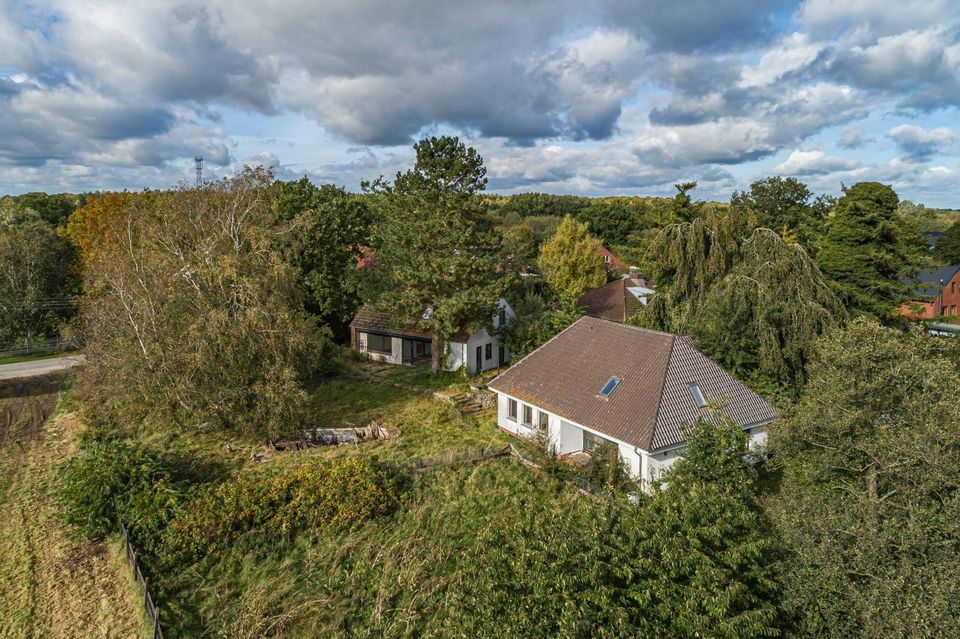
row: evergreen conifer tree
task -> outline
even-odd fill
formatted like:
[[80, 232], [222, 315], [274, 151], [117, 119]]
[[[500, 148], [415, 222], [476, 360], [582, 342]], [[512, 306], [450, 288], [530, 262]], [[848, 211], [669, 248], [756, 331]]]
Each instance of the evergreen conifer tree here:
[[827, 222], [827, 230], [818, 247], [817, 261], [822, 271], [832, 280], [839, 295], [854, 313], [870, 315], [882, 319], [889, 319], [894, 308], [909, 292], [909, 285], [900, 279], [918, 266], [923, 252], [922, 239], [917, 229], [897, 216], [898, 195], [888, 186], [873, 182], [862, 182], [846, 188], [835, 209], [833, 217]]
[[628, 590], [638, 609], [637, 625], [648, 629], [646, 636], [751, 638], [779, 636], [773, 563], [773, 548], [765, 533], [765, 522], [755, 498], [755, 471], [743, 463], [747, 450], [747, 437], [737, 425], [720, 416], [715, 422], [701, 418], [689, 428], [685, 455], [668, 470], [646, 507], [638, 511], [634, 558], [635, 582]]
[[944, 263], [950, 265], [960, 265], [960, 219], [949, 227], [937, 243], [935, 251], [935, 256]]
[[374, 271], [374, 298], [378, 308], [394, 315], [399, 323], [414, 324], [432, 335], [432, 370], [436, 375], [441, 369], [446, 341], [460, 329], [489, 322], [508, 280], [496, 267], [501, 243], [485, 214], [487, 204], [476, 195], [486, 187], [486, 172], [482, 159], [473, 148], [468, 148], [456, 137], [432, 137], [415, 144], [416, 164], [410, 171], [398, 173], [392, 185], [380, 180], [366, 187], [374, 193], [383, 217], [376, 234], [377, 265]]

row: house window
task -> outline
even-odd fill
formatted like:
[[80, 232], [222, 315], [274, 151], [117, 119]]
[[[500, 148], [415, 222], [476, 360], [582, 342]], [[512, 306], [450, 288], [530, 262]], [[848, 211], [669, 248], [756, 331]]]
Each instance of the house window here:
[[521, 424], [529, 427], [533, 425], [533, 408], [529, 405], [524, 404], [522, 409], [523, 411]]
[[492, 343], [487, 343], [485, 347], [485, 360], [491, 360], [492, 358]]
[[549, 420], [549, 416], [546, 412], [538, 411], [538, 426], [539, 430], [544, 431], [548, 430]]
[[517, 401], [513, 399], [508, 399], [508, 418], [512, 421], [517, 421]]
[[956, 282], [951, 282], [951, 293], [955, 293], [956, 291]]
[[392, 338], [388, 336], [376, 334], [368, 334], [367, 339], [367, 350], [384, 354], [392, 354]]
[[687, 386], [694, 403], [697, 408], [701, 408], [707, 405], [707, 402], [698, 384], [692, 383]]
[[499, 310], [499, 317], [498, 328], [502, 328], [506, 326], [506, 310], [502, 306]]
[[583, 452], [591, 453], [595, 451], [597, 447], [603, 444], [613, 444], [614, 442], [599, 435], [583, 430]]

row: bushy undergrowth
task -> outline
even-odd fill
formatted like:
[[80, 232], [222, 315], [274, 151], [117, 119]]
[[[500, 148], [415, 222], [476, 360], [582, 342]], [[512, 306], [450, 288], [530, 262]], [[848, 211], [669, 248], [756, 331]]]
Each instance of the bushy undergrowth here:
[[145, 537], [154, 537], [149, 533], [158, 531], [181, 499], [183, 486], [175, 480], [160, 456], [146, 448], [128, 445], [115, 440], [89, 442], [83, 445], [79, 455], [69, 460], [60, 469], [61, 486], [60, 494], [63, 501], [65, 521], [83, 534], [92, 537], [101, 537], [117, 530], [118, 523], [123, 520]]
[[83, 443], [80, 453], [59, 469], [65, 521], [83, 535], [97, 539], [116, 531], [121, 520], [126, 523], [136, 545], [152, 568], [179, 570], [200, 559], [235, 546], [268, 548], [302, 530], [350, 529], [370, 519], [389, 514], [399, 506], [407, 486], [403, 477], [365, 458], [349, 457], [327, 461], [315, 459], [288, 470], [250, 470], [226, 481], [190, 484], [171, 462], [149, 448], [127, 444], [116, 439]]
[[242, 547], [267, 546], [301, 530], [333, 528], [349, 529], [371, 519], [391, 513], [400, 505], [405, 484], [400, 477], [365, 458], [349, 457], [329, 461], [313, 460], [285, 472], [248, 472], [226, 482], [201, 487], [180, 509], [163, 535], [164, 561], [179, 565], [185, 565], [216, 552], [228, 549], [238, 544]]

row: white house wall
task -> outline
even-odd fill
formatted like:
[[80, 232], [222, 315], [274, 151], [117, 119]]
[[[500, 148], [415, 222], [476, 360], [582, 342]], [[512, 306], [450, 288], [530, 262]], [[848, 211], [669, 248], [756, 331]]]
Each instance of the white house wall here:
[[[534, 408], [533, 418], [535, 423], [538, 418], [537, 413], [542, 412], [548, 415], [547, 441], [554, 449], [557, 454], [564, 455], [582, 451], [583, 443], [583, 431], [594, 433], [617, 444], [621, 458], [635, 477], [640, 477], [642, 470], [642, 451], [631, 445], [616, 440], [592, 429], [584, 427], [538, 407], [534, 404], [519, 400], [503, 393], [498, 393], [498, 425], [510, 433], [534, 439], [540, 431], [535, 428], [529, 428], [521, 424], [522, 406], [526, 404]], [[509, 399], [516, 399], [518, 408], [517, 421], [509, 418]]]
[[466, 364], [465, 344], [461, 342], [450, 342], [447, 346], [447, 355], [445, 368], [449, 371], [456, 371]]
[[[564, 419], [557, 415], [541, 409], [535, 405], [498, 392], [497, 409], [497, 423], [503, 429], [516, 435], [531, 438], [536, 437], [539, 430], [521, 425], [520, 420], [524, 403], [534, 408], [533, 419], [537, 421], [537, 411], [547, 413], [549, 418], [547, 436], [547, 440], [554, 448], [556, 453], [562, 455], [574, 453], [581, 451], [583, 442], [583, 431], [591, 432], [617, 444], [619, 448], [620, 456], [634, 477], [640, 479], [645, 490], [649, 490], [665, 471], [682, 456], [684, 446], [676, 446], [670, 449], [650, 452], [617, 440], [607, 435]], [[765, 450], [767, 437], [764, 423], [745, 429], [749, 436], [749, 449], [754, 450]], [[517, 401], [517, 421], [510, 419], [508, 415], [510, 398]]]
[[[645, 482], [653, 482], [658, 480], [660, 476], [682, 456], [685, 446], [681, 445], [666, 450], [643, 453], [647, 458], [647, 467], [643, 472], [642, 476]], [[752, 451], [765, 451], [768, 436], [765, 428], [766, 424], [757, 424], [744, 429], [748, 436], [748, 449]]]
[[391, 354], [387, 354], [368, 350], [367, 343], [368, 333], [358, 330], [357, 333], [357, 348], [358, 352], [365, 353], [371, 360], [395, 364], [402, 364], [402, 337], [391, 337]]

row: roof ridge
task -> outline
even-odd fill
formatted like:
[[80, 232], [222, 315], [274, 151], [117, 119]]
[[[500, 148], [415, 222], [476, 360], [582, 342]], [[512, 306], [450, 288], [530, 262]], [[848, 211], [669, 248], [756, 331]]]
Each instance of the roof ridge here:
[[583, 315], [567, 327], [556, 334], [541, 345], [529, 353], [514, 364], [511, 364], [509, 368], [489, 382], [486, 386], [490, 387], [502, 377], [521, 365], [526, 360], [555, 340], [564, 333], [578, 323], [586, 319], [597, 319], [587, 315]]
[[638, 331], [662, 335], [670, 337], [688, 337], [688, 336], [659, 330], [636, 326], [622, 322], [614, 322], [603, 318], [588, 316], [583, 316], [593, 319], [608, 322]]
[[622, 307], [623, 319], [624, 324], [628, 318], [627, 309], [627, 295], [630, 294], [627, 287], [626, 283], [628, 280], [622, 277], [619, 281], [621, 282], [619, 301]]
[[657, 441], [657, 432], [660, 426], [660, 418], [663, 404], [664, 390], [672, 361], [676, 344], [679, 336], [673, 335], [671, 342], [670, 351], [666, 359], [666, 365], [660, 380], [660, 384], [659, 395], [657, 405], [657, 410], [650, 438], [649, 446], [648, 450], [653, 450], [654, 442]]

